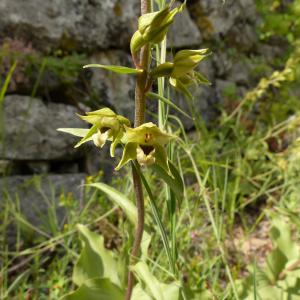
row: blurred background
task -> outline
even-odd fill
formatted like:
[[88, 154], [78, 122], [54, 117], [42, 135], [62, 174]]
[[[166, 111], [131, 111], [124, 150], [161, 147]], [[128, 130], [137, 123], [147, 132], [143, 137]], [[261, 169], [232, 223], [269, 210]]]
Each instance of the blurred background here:
[[[66, 212], [79, 216], [85, 206], [85, 196], [88, 192], [79, 186], [88, 181], [123, 181], [113, 171], [116, 162], [109, 159], [107, 148], [101, 152], [90, 145], [77, 149], [73, 148], [77, 138], [55, 131], [61, 127], [82, 127], [86, 126], [75, 114], [108, 106], [132, 120], [134, 103], [134, 77], [119, 75], [97, 69], [83, 70], [82, 66], [91, 63], [132, 66], [129, 45], [131, 36], [136, 29], [136, 19], [139, 14], [139, 0], [0, 0], [0, 203], [2, 214], [2, 234], [0, 238], [2, 262], [9, 259], [7, 250], [10, 246], [19, 250], [41, 239], [65, 229], [64, 224], [75, 224], [79, 219], [72, 219]], [[300, 4], [299, 0], [225, 0], [189, 0], [186, 12], [176, 18], [168, 37], [168, 49], [171, 54], [182, 48], [210, 48], [213, 54], [200, 65], [200, 71], [210, 79], [212, 85], [197, 88], [193, 92], [195, 97], [191, 107], [179, 94], [172, 94], [172, 101], [189, 113], [197, 116], [196, 124], [190, 119], [180, 116], [186, 132], [195, 146], [196, 160], [199, 166], [210, 161], [226, 163], [240, 172], [227, 174], [234, 199], [228, 209], [231, 216], [235, 215], [234, 203], [240, 203], [243, 210], [251, 202], [261, 200], [256, 207], [264, 205], [271, 194], [264, 191], [275, 186], [287, 176], [285, 172], [299, 163], [299, 157], [285, 156], [289, 148], [299, 137], [300, 75]], [[157, 102], [153, 102], [147, 118], [155, 121]], [[299, 181], [300, 168], [288, 175]], [[112, 244], [119, 242], [114, 231], [110, 229], [114, 238], [110, 240]], [[200, 134], [197, 122], [206, 128]], [[194, 183], [191, 175], [188, 179], [188, 185]], [[247, 174], [247, 180], [241, 179], [241, 174]], [[292, 187], [296, 188], [294, 180]]]

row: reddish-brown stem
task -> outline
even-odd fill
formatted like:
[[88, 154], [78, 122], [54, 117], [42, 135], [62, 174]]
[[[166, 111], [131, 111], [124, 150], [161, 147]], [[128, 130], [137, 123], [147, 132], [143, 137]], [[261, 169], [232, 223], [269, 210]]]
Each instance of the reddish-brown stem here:
[[[136, 60], [136, 56], [134, 56], [134, 64], [145, 72], [138, 73], [137, 78], [135, 92], [135, 117], [134, 126], [137, 127], [143, 124], [145, 120], [145, 97], [147, 81], [149, 61], [150, 55], [150, 48], [148, 44], [141, 49], [140, 54], [140, 58], [138, 62]], [[141, 179], [133, 164], [132, 169], [133, 182], [135, 193], [138, 219], [135, 233], [135, 237], [133, 247], [131, 253], [131, 257], [130, 262], [138, 256], [141, 243], [143, 235], [144, 227], [144, 199]], [[130, 300], [134, 284], [134, 277], [133, 273], [129, 269], [128, 276], [128, 282], [125, 300]], [[141, 0], [141, 15], [151, 12], [151, 0]]]

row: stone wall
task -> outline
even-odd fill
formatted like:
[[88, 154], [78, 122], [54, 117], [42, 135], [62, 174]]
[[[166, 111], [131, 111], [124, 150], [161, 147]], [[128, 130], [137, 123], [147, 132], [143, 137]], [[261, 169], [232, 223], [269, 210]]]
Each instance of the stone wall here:
[[[8, 186], [9, 193], [23, 192], [15, 182], [29, 179], [26, 175], [51, 173], [48, 179], [54, 186], [64, 173], [65, 192], [75, 192], [74, 178], [82, 180], [82, 174], [95, 173], [98, 169], [113, 170], [105, 154], [89, 147], [74, 149], [75, 138], [55, 131], [59, 127], [80, 127], [85, 126], [74, 114], [105, 105], [110, 107], [132, 119], [134, 100], [134, 77], [124, 77], [99, 70], [81, 71], [81, 63], [124, 64], [130, 67], [129, 40], [136, 27], [136, 18], [139, 12], [138, 0], [11, 0], [0, 0], [0, 39], [2, 48], [17, 50], [23, 54], [20, 59], [4, 100], [4, 106], [0, 160], [0, 173], [5, 174], [6, 178], [1, 180], [2, 188], [2, 199], [7, 193], [4, 183]], [[187, 9], [182, 16], [177, 17], [170, 33], [168, 46], [171, 52], [184, 47], [195, 48], [211, 47], [213, 55], [200, 65], [200, 70], [209, 77], [212, 83], [211, 87], [200, 88], [194, 91], [195, 96], [194, 107], [197, 114], [201, 113], [205, 120], [211, 120], [216, 116], [217, 106], [225, 103], [234, 91], [235, 95], [240, 95], [257, 82], [258, 78], [252, 58], [257, 56], [266, 59], [280, 54], [282, 50], [278, 45], [262, 45], [259, 41], [256, 29], [259, 19], [254, 0], [226, 0], [225, 4], [220, 0], [189, 0]], [[27, 55], [40, 58], [35, 69], [28, 73], [28, 62], [23, 57]], [[2, 55], [2, 68], [0, 74], [3, 80], [12, 62]], [[172, 100], [187, 110], [185, 100], [177, 94]], [[38, 201], [39, 197], [31, 193], [22, 200], [27, 202]], [[189, 119], [182, 119], [188, 131], [194, 127]], [[53, 57], [46, 60], [42, 57]]]

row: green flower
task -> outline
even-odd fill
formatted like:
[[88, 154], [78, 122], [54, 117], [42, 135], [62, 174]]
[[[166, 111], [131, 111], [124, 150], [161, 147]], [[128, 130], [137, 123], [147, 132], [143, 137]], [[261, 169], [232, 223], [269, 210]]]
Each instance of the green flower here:
[[149, 73], [152, 78], [163, 77], [169, 77], [170, 84], [180, 91], [186, 94], [190, 95], [187, 89], [190, 85], [197, 84], [211, 84], [201, 73], [195, 71], [194, 69], [199, 65], [202, 60], [210, 54], [208, 49], [200, 49], [198, 50], [184, 50], [177, 52], [174, 58], [173, 62], [167, 62], [160, 65], [155, 68]]
[[97, 147], [102, 148], [105, 144], [107, 140], [112, 142], [110, 149], [110, 153], [113, 158], [116, 146], [120, 143], [122, 138], [124, 134], [124, 126], [130, 126], [130, 121], [126, 118], [122, 116], [115, 114], [110, 108], [104, 108], [99, 110], [86, 113], [86, 116], [78, 115], [81, 119], [93, 125], [90, 129], [82, 129], [62, 128], [58, 130], [69, 133], [83, 138], [75, 145], [75, 148], [80, 146], [84, 143], [92, 140]]
[[122, 141], [124, 142], [125, 146], [121, 160], [116, 168], [117, 171], [121, 168], [131, 160], [137, 160], [141, 166], [147, 166], [151, 165], [155, 163], [162, 167], [166, 172], [170, 173], [168, 162], [167, 154], [163, 146], [168, 143], [172, 139], [177, 137], [163, 132], [154, 124], [150, 122], [151, 123], [146, 123], [136, 128], [130, 128], [125, 126], [125, 133]]
[[156, 44], [161, 42], [165, 37], [170, 26], [173, 23], [175, 15], [179, 12], [181, 12], [185, 7], [186, 0], [183, 4], [171, 10], [171, 5], [166, 6], [165, 8], [157, 12], [145, 14], [140, 17], [138, 21], [138, 30], [134, 34], [131, 40], [130, 48], [132, 53], [136, 52], [141, 48], [148, 43]]

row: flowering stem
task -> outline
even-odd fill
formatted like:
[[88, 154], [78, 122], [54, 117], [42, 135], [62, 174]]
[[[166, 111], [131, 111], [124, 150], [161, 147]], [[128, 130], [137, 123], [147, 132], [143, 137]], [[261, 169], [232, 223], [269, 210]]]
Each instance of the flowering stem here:
[[[145, 120], [145, 98], [147, 82], [148, 69], [150, 57], [150, 49], [149, 45], [145, 45], [140, 52], [140, 57], [139, 62], [135, 63], [138, 67], [145, 71], [137, 75], [137, 78], [135, 92], [135, 117], [134, 126], [137, 127], [143, 124]], [[133, 246], [131, 253], [131, 258], [135, 259], [138, 255], [142, 239], [144, 228], [144, 199], [141, 179], [133, 163], [132, 166], [132, 172], [136, 201], [138, 219], [135, 234], [135, 238]], [[134, 276], [131, 270], [128, 273], [128, 284], [126, 293], [125, 300], [130, 300], [131, 298], [134, 282]], [[151, 0], [141, 0], [141, 15], [151, 12]]]

